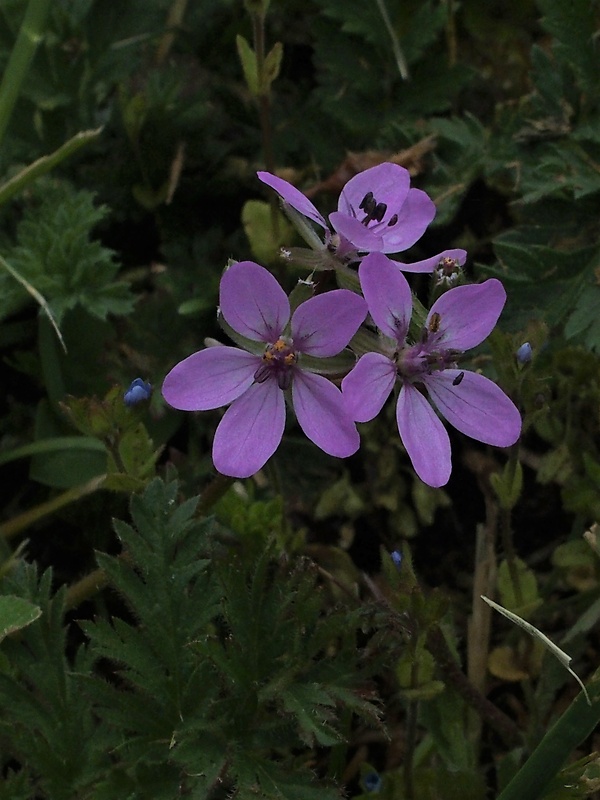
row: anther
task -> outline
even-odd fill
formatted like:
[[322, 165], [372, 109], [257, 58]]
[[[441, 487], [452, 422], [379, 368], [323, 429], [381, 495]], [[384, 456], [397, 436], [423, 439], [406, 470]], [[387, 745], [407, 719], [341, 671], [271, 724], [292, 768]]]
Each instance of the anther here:
[[364, 197], [359, 206], [359, 208], [365, 210], [368, 214], [371, 206], [373, 208], [374, 200], [373, 192], [369, 191]]
[[465, 373], [462, 371], [453, 379], [452, 384], [453, 386], [457, 386], [462, 382]]
[[390, 219], [387, 224], [388, 227], [390, 227], [396, 224], [398, 220], [398, 214], [394, 214]]
[[381, 222], [387, 210], [387, 204], [382, 202], [377, 204], [373, 212], [372, 217], [375, 221]]
[[441, 315], [435, 311], [431, 316], [428, 324], [428, 328], [431, 333], [435, 333], [439, 331], [441, 320]]

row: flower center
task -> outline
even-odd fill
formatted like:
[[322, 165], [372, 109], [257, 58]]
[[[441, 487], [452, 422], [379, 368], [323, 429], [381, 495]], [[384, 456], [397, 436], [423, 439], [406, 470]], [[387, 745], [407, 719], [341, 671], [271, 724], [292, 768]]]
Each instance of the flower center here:
[[257, 383], [262, 383], [268, 379], [274, 377], [277, 381], [279, 388], [285, 390], [289, 388], [292, 381], [293, 369], [298, 359], [296, 351], [292, 348], [292, 343], [280, 337], [273, 343], [268, 344], [262, 357], [262, 362], [254, 374], [254, 378]]
[[[456, 367], [457, 363], [458, 352], [439, 346], [441, 318], [440, 313], [434, 312], [430, 317], [427, 327], [423, 329], [420, 343], [403, 346], [395, 353], [395, 359], [397, 374], [402, 378], [411, 382], [418, 382], [421, 376], [430, 374], [435, 371]], [[455, 380], [457, 386], [462, 380], [465, 373], [460, 373]]]
[[[387, 204], [383, 202], [377, 202], [372, 191], [368, 191], [365, 195], [358, 208], [363, 211], [365, 215], [361, 222], [367, 228], [371, 222], [381, 223], [387, 211]], [[394, 226], [398, 220], [398, 214], [393, 214], [387, 222], [387, 226]]]

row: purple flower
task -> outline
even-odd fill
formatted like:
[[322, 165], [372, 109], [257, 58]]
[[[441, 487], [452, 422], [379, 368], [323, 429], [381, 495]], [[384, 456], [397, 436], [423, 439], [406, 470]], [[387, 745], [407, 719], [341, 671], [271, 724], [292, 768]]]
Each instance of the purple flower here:
[[213, 443], [213, 461], [218, 472], [234, 477], [248, 477], [258, 471], [275, 451], [282, 438], [285, 421], [284, 392], [289, 389], [297, 419], [306, 436], [327, 453], [339, 457], [346, 457], [358, 450], [359, 438], [355, 425], [345, 408], [345, 402], [339, 389], [321, 374], [316, 374], [303, 365], [303, 357], [327, 358], [338, 354], [348, 343], [366, 316], [367, 308], [363, 298], [347, 290], [335, 290], [313, 297], [299, 305], [291, 317], [289, 300], [278, 282], [266, 269], [251, 261], [234, 263], [223, 275], [220, 286], [220, 309], [225, 322], [247, 343], [249, 352], [235, 347], [219, 345], [195, 353], [176, 365], [167, 375], [162, 388], [163, 396], [170, 405], [181, 410], [209, 410], [230, 404], [217, 428]]
[[401, 385], [396, 408], [396, 417], [400, 436], [418, 476], [430, 486], [442, 486], [448, 481], [451, 470], [451, 454], [449, 436], [421, 389], [425, 389], [431, 401], [443, 417], [461, 432], [479, 441], [502, 447], [513, 445], [521, 432], [521, 419], [517, 408], [498, 386], [481, 374], [457, 368], [457, 361], [461, 353], [481, 343], [494, 328], [505, 302], [506, 294], [499, 280], [491, 279], [481, 284], [456, 287], [443, 294], [430, 309], [420, 341], [410, 344], [407, 338], [412, 309], [411, 292], [405, 277], [380, 254], [371, 254], [362, 261], [359, 270], [361, 285], [372, 318], [382, 334], [381, 352], [366, 352], [342, 382], [342, 390], [353, 418], [360, 422], [370, 421], [378, 414], [399, 377]]
[[[358, 253], [398, 253], [406, 250], [419, 240], [435, 216], [435, 205], [425, 192], [410, 187], [410, 174], [404, 167], [387, 162], [358, 173], [344, 186], [338, 201], [338, 210], [329, 215], [329, 222], [335, 233], [331, 233], [328, 223], [308, 198], [288, 182], [267, 172], [257, 172], [259, 179], [278, 193], [284, 202], [325, 230], [325, 244], [329, 252], [334, 252], [343, 263], [359, 259]], [[444, 258], [452, 258], [462, 265], [466, 257], [465, 250], [449, 250], [423, 261], [407, 264], [396, 262], [401, 269], [411, 272], [432, 272]]]

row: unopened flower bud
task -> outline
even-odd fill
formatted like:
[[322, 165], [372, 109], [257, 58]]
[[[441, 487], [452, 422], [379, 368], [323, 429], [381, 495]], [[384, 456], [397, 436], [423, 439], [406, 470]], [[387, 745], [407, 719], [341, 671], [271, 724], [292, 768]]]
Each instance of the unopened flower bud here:
[[529, 342], [525, 342], [517, 349], [516, 354], [516, 358], [519, 364], [524, 365], [530, 362], [532, 358], [532, 347]]
[[150, 383], [144, 381], [140, 378], [135, 378], [124, 394], [123, 398], [126, 405], [131, 407], [141, 402], [147, 401], [150, 397], [152, 392], [152, 387]]
[[364, 775], [363, 780], [364, 787], [367, 792], [372, 793], [378, 793], [381, 789], [382, 784], [382, 780], [379, 774], [375, 771], [371, 771]]

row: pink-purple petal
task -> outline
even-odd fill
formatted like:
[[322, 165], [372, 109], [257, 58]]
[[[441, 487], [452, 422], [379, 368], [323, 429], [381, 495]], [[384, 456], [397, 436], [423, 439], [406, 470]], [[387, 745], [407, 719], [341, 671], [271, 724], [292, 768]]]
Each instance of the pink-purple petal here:
[[337, 289], [315, 296], [304, 302], [297, 308], [292, 317], [291, 330], [294, 346], [298, 351], [320, 358], [335, 356], [347, 345], [367, 315], [367, 305], [363, 298], [351, 291], [344, 289]]
[[299, 370], [295, 373], [292, 389], [293, 404], [298, 422], [307, 437], [326, 453], [338, 457], [347, 457], [355, 453], [360, 444], [359, 435], [355, 425], [346, 409], [344, 399], [340, 390], [323, 376]]
[[385, 223], [393, 214], [398, 212], [404, 202], [409, 190], [410, 182], [410, 176], [407, 170], [399, 165], [388, 162], [385, 162], [376, 166], [360, 172], [348, 181], [341, 192], [338, 203], [338, 211], [345, 215], [357, 217], [364, 216], [364, 212], [358, 208], [367, 193], [372, 192], [377, 203], [384, 203], [387, 207], [386, 214], [383, 219]]
[[448, 349], [464, 351], [481, 343], [491, 332], [495, 326], [506, 301], [506, 293], [500, 281], [496, 279], [489, 279], [483, 283], [456, 287], [445, 292], [432, 306], [427, 318], [427, 323], [435, 312], [440, 315], [438, 345]]
[[456, 429], [478, 441], [505, 448], [515, 443], [520, 435], [522, 421], [518, 409], [501, 389], [492, 381], [477, 373], [455, 369], [447, 369], [422, 378], [432, 401], [441, 413]]
[[374, 226], [369, 228], [365, 226], [357, 219], [347, 214], [339, 212], [334, 212], [329, 215], [329, 221], [336, 232], [342, 236], [358, 250], [372, 252], [378, 252], [382, 250], [384, 246], [379, 227], [377, 228], [377, 232], [374, 232]]
[[231, 404], [217, 428], [213, 443], [213, 461], [216, 469], [222, 474], [238, 478], [247, 478], [261, 469], [277, 448], [282, 438], [285, 424], [285, 405], [283, 393], [273, 379], [259, 384], [255, 383], [240, 397]]
[[220, 285], [220, 308], [226, 322], [237, 332], [255, 341], [272, 342], [278, 338], [289, 320], [290, 308], [287, 296], [273, 275], [261, 266], [251, 261], [233, 263], [223, 274]]
[[393, 389], [396, 379], [396, 370], [393, 361], [383, 354], [372, 352], [363, 355], [354, 367], [342, 381], [342, 393], [346, 402], [346, 407], [352, 418], [358, 422], [367, 422], [373, 419], [380, 411]]
[[464, 265], [468, 253], [462, 249], [450, 249], [444, 251], [437, 255], [427, 259], [411, 263], [405, 263], [392, 260], [395, 265], [404, 272], [417, 273], [429, 273], [436, 269], [441, 261], [446, 258], [454, 259], [460, 266]]
[[417, 474], [423, 482], [433, 487], [439, 487], [446, 484], [451, 474], [451, 448], [447, 432], [426, 398], [411, 384], [405, 383], [400, 391], [396, 411], [397, 424], [401, 439]]
[[309, 199], [290, 183], [268, 172], [260, 171], [257, 174], [258, 178], [264, 183], [275, 190], [283, 200], [304, 216], [310, 219], [323, 228], [327, 230], [327, 224], [325, 220]]
[[397, 222], [393, 225], [387, 225], [378, 231], [383, 239], [384, 245], [381, 252], [388, 253], [394, 253], [406, 250], [419, 240], [435, 216], [436, 210], [434, 203], [425, 192], [418, 189], [410, 189], [401, 209], [397, 209], [398, 217]]
[[172, 407], [187, 411], [202, 411], [217, 408], [228, 404], [245, 392], [252, 383], [254, 374], [261, 362], [260, 357], [234, 347], [216, 346], [194, 353], [179, 363], [166, 375], [162, 389], [163, 397]]
[[412, 297], [409, 285], [403, 274], [389, 258], [381, 253], [371, 253], [362, 260], [359, 269], [359, 276], [362, 290], [372, 318], [382, 333], [403, 343], [410, 321], [412, 310]]

